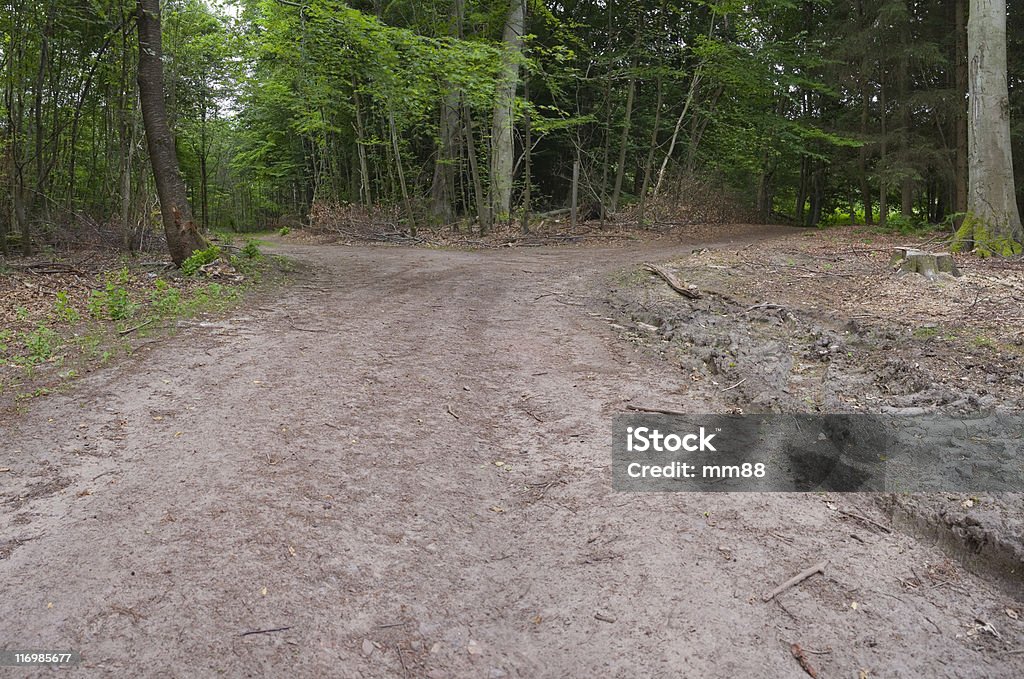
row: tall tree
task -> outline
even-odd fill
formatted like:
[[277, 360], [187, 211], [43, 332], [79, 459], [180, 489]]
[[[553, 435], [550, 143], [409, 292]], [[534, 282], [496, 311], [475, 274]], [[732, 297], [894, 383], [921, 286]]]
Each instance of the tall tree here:
[[491, 183], [493, 214], [500, 219], [506, 219], [511, 211], [514, 164], [514, 119], [515, 97], [519, 82], [520, 61], [522, 56], [525, 25], [525, 0], [512, 0], [504, 31], [503, 71], [497, 84], [492, 128]]
[[1011, 145], [1007, 75], [1006, 34], [1007, 17], [1005, 0], [971, 0], [968, 28], [969, 89], [970, 95], [968, 119], [969, 172], [968, 217], [955, 236], [954, 248], [958, 250], [972, 249], [982, 256], [1021, 253], [1024, 234], [1015, 195]]
[[146, 138], [168, 246], [172, 260], [179, 265], [195, 251], [208, 246], [193, 219], [185, 183], [180, 172], [173, 135], [168, 120], [164, 91], [160, 0], [137, 0], [137, 21], [139, 41], [138, 86]]

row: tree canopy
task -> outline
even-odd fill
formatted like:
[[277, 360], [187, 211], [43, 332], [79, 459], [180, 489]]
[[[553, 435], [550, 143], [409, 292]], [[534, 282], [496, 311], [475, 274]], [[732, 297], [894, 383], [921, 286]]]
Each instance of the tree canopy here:
[[[394, 205], [408, 229], [427, 224], [479, 230], [528, 210], [554, 210], [568, 206], [575, 186], [582, 206], [604, 219], [627, 213], [642, 224], [647, 202], [666, 195], [665, 185], [686, 176], [726, 190], [753, 218], [809, 225], [838, 221], [958, 224], [967, 209], [967, 0], [754, 0], [390, 0], [238, 0], [234, 2], [167, 0], [162, 3], [165, 103], [193, 213], [201, 229], [257, 230], [285, 221], [304, 221], [317, 206]], [[0, 7], [0, 248], [23, 248], [89, 230], [108, 232], [137, 247], [154, 225], [155, 192], [146, 154], [136, 78], [138, 51], [134, 0], [13, 0]], [[1008, 67], [1012, 151], [1022, 157], [1024, 20], [1010, 3]], [[1024, 184], [1018, 170], [1018, 202]]]

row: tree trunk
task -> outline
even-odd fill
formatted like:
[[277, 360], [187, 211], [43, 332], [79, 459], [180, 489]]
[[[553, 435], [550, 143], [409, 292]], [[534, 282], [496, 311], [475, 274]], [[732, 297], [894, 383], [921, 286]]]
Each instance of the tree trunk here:
[[579, 150], [577, 149], [573, 164], [571, 194], [571, 229], [574, 234], [578, 224], [578, 195], [580, 167]]
[[511, 6], [504, 32], [504, 52], [502, 73], [496, 89], [496, 101], [493, 114], [491, 162], [491, 193], [493, 212], [500, 219], [507, 219], [511, 209], [514, 163], [514, 139], [513, 135], [515, 95], [519, 84], [519, 69], [522, 50], [525, 19], [525, 0], [511, 0]]
[[[643, 181], [639, 196], [638, 219], [642, 226], [644, 221], [648, 194], [653, 167], [654, 157], [657, 147], [663, 102], [663, 79], [660, 73], [657, 79], [657, 89], [654, 120], [648, 152], [643, 169]], [[664, 11], [664, 2], [662, 10]]]
[[810, 207], [807, 225], [815, 228], [820, 222], [823, 214], [825, 195], [825, 174], [824, 163], [819, 160], [812, 160], [810, 163]]
[[463, 102], [463, 114], [464, 122], [463, 127], [469, 164], [477, 211], [480, 235], [485, 235], [491, 227], [491, 213], [490, 204], [485, 198], [482, 179], [478, 161], [473, 122], [468, 103]]
[[636, 89], [636, 79], [635, 72], [636, 64], [634, 60], [628, 83], [627, 100], [618, 160], [616, 167], [615, 181], [610, 203], [610, 212], [614, 214], [618, 211], [618, 205], [621, 194], [622, 185], [625, 172], [626, 159], [628, 151]]
[[[521, 220], [521, 231], [523, 235], [529, 234], [529, 225], [531, 206], [531, 196], [532, 170], [531, 166], [532, 158], [532, 120], [528, 107], [525, 112], [524, 131], [524, 181], [523, 210]], [[528, 79], [524, 79], [524, 99], [528, 106], [530, 99]]]
[[[861, 146], [858, 152], [858, 166], [861, 198], [865, 216], [865, 225], [873, 225], [873, 201], [867, 168], [867, 144]], [[868, 89], [868, 80], [865, 67], [862, 77], [862, 101], [861, 124], [861, 134], [863, 138], [867, 138], [870, 115], [870, 99]]]
[[770, 150], [766, 149], [763, 155], [758, 182], [756, 198], [756, 209], [758, 217], [761, 223], [770, 223], [774, 203], [773, 180], [778, 161], [772, 158]]
[[[44, 151], [45, 140], [43, 108], [45, 96], [45, 83], [46, 75], [50, 67], [50, 43], [54, 26], [55, 3], [51, 2], [47, 7], [45, 23], [40, 43], [39, 63], [34, 88], [34, 94], [33, 113], [35, 125], [35, 156], [36, 176], [34, 197], [42, 198], [42, 210], [45, 219], [49, 212], [48, 197], [46, 191], [49, 172]], [[26, 204], [27, 209], [34, 202], [33, 197], [27, 197]]]
[[887, 155], [888, 144], [887, 139], [887, 106], [885, 81], [882, 77], [879, 90], [881, 141], [879, 168], [880, 179], [879, 198], [879, 225], [886, 228], [888, 221], [888, 187], [885, 174], [888, 170], [887, 164], [888, 160]]
[[[460, 124], [459, 106], [460, 100], [460, 91], [449, 81], [448, 86], [449, 90], [442, 99], [439, 115], [439, 132], [431, 191], [431, 211], [434, 218], [446, 224], [455, 220], [455, 166], [458, 149], [457, 141]], [[450, 15], [449, 36], [461, 40], [464, 12], [464, 0], [454, 0]]]
[[908, 220], [913, 218], [914, 197], [915, 181], [908, 175], [911, 169], [905, 165], [910, 162], [909, 155], [913, 148], [911, 137], [913, 121], [913, 111], [910, 98], [910, 57], [909, 53], [911, 40], [908, 21], [903, 21], [900, 32], [900, 43], [901, 51], [898, 74], [898, 93], [901, 112], [902, 140], [903, 155], [905, 156], [901, 182], [901, 216]]
[[[133, 231], [131, 223], [131, 213], [133, 158], [135, 150], [135, 142], [137, 130], [137, 118], [134, 112], [126, 109], [120, 113], [122, 118], [121, 133], [120, 202], [120, 215], [123, 244], [126, 251], [131, 251], [133, 247]], [[130, 117], [131, 123], [126, 119]]]
[[682, 110], [676, 122], [670, 142], [669, 148], [661, 164], [652, 197], [657, 197], [663, 183], [669, 161], [673, 155], [680, 131], [696, 94], [697, 90], [700, 86], [704, 62], [702, 61], [697, 67], [691, 80], [687, 96]]
[[417, 223], [406, 181], [400, 148], [398, 133], [393, 112], [389, 111], [388, 121], [394, 155], [395, 167], [397, 173], [401, 194], [409, 222], [410, 230], [410, 235], [415, 238], [418, 234]]
[[968, 217], [956, 234], [954, 250], [972, 249], [982, 256], [1015, 254], [1020, 252], [1024, 236], [1015, 194], [1010, 131], [1006, 46], [1006, 0], [971, 0], [968, 36], [970, 104], [968, 113], [969, 169]]
[[164, 98], [160, 0], [137, 0], [137, 19], [139, 42], [138, 86], [146, 139], [161, 209], [161, 213], [170, 255], [175, 264], [179, 265], [196, 250], [205, 249], [208, 245], [196, 227], [187, 198], [186, 186], [180, 173], [173, 136], [169, 125]]
[[200, 179], [201, 228], [205, 233], [209, 228], [209, 204], [208, 197], [209, 191], [208, 158], [209, 152], [207, 134], [207, 105], [205, 83], [200, 86], [204, 88], [200, 98], [200, 144], [198, 156]]
[[31, 229], [27, 214], [26, 197], [26, 189], [23, 168], [18, 168], [15, 175], [12, 196], [15, 223], [19, 231], [21, 240], [21, 251], [23, 256], [29, 257], [32, 253]]
[[795, 217], [798, 226], [805, 226], [805, 213], [809, 181], [808, 160], [808, 156], [801, 156], [800, 167], [795, 207]]
[[955, 120], [956, 129], [955, 134], [956, 143], [955, 170], [955, 194], [953, 211], [957, 213], [967, 212], [968, 180], [968, 135], [967, 110], [963, 103], [966, 98], [969, 86], [968, 77], [967, 33], [966, 24], [967, 13], [966, 0], [956, 0], [955, 5], [956, 16], [955, 21], [956, 38], [955, 57], [955, 74], [954, 95], [959, 103]]
[[356, 130], [356, 142], [360, 171], [360, 192], [361, 202], [365, 205], [372, 205], [373, 201], [371, 186], [371, 180], [367, 158], [366, 145], [365, 125], [362, 110], [362, 103], [359, 94], [359, 86], [358, 81], [353, 81], [353, 102], [355, 110]]

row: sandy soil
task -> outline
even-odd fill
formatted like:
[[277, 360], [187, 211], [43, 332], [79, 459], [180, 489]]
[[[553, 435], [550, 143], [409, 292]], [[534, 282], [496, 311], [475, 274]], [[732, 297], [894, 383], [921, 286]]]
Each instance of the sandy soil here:
[[[610, 491], [610, 418], [628, 403], [668, 403], [697, 412], [732, 407], [718, 388], [695, 389], [691, 375], [613, 328], [605, 300], [612, 281], [640, 262], [688, 254], [693, 245], [647, 247], [508, 249], [480, 253], [377, 247], [279, 247], [302, 263], [300, 281], [279, 298], [258, 302], [221, 322], [192, 328], [121, 365], [90, 375], [72, 393], [36, 402], [27, 414], [1, 424], [0, 483], [0, 645], [5, 648], [74, 649], [84, 657], [75, 673], [90, 676], [591, 677], [807, 677], [796, 655], [820, 677], [1017, 677], [1024, 674], [1024, 607], [1000, 585], [964, 570], [938, 547], [901, 531], [886, 532], [843, 511], [886, 522], [870, 497], [808, 495], [625, 495]], [[820, 559], [827, 570], [765, 604], [761, 594]]]

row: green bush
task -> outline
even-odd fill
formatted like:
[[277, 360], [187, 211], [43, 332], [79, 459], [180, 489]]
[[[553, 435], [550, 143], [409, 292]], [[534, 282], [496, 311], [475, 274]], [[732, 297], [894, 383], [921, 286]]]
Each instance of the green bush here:
[[33, 331], [24, 336], [23, 341], [29, 354], [25, 358], [25, 362], [31, 365], [41, 363], [49, 359], [53, 356], [56, 345], [59, 338], [56, 332], [51, 329], [41, 325]]
[[59, 321], [69, 324], [77, 323], [80, 319], [80, 315], [77, 309], [71, 304], [69, 294], [65, 291], [59, 291], [56, 296], [54, 311], [55, 315]]
[[186, 275], [191, 276], [195, 275], [201, 267], [216, 261], [221, 255], [221, 249], [214, 245], [202, 250], [196, 250], [182, 263], [181, 268], [182, 272]]
[[150, 301], [154, 310], [161, 316], [171, 316], [175, 315], [179, 312], [181, 305], [181, 295], [179, 290], [160, 278], [155, 281], [155, 288], [150, 294]]
[[241, 256], [247, 259], [254, 260], [258, 260], [262, 259], [262, 254], [255, 240], [249, 239], [241, 251]]
[[129, 318], [134, 314], [137, 305], [132, 302], [126, 285], [130, 279], [130, 274], [125, 267], [112, 279], [109, 275], [104, 290], [93, 290], [89, 297], [88, 308], [90, 313], [94, 318], [114, 320], [124, 320]]
[[286, 226], [283, 226], [278, 230], [278, 234], [283, 237], [283, 236], [287, 236], [290, 232], [291, 231], [290, 227]]

